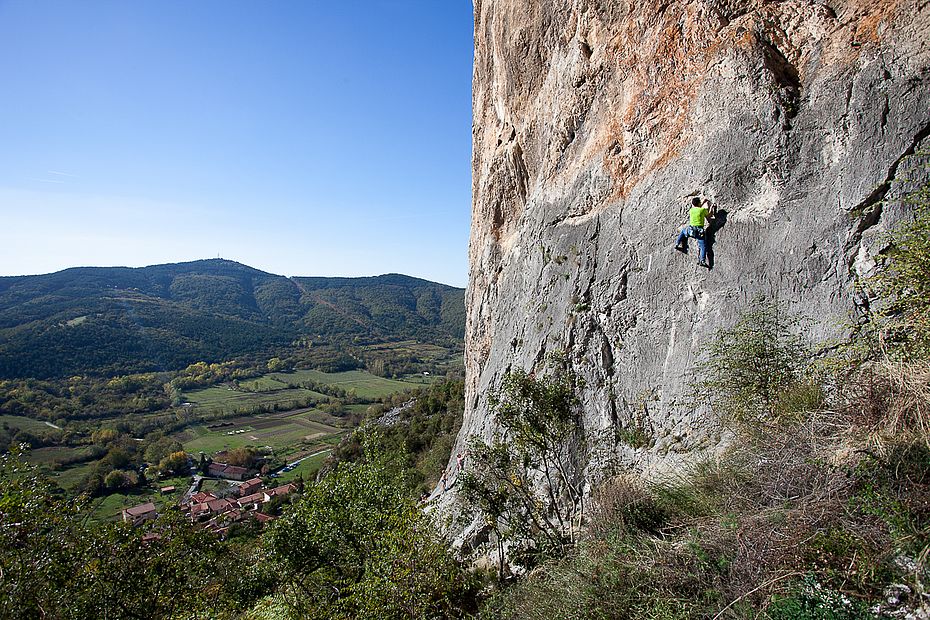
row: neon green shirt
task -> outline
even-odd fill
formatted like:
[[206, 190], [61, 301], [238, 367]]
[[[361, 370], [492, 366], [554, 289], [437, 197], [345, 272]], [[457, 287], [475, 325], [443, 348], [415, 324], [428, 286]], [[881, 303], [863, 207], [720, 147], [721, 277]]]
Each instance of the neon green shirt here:
[[697, 227], [704, 227], [706, 219], [709, 213], [709, 208], [701, 206], [699, 207], [692, 207], [689, 211], [689, 225]]

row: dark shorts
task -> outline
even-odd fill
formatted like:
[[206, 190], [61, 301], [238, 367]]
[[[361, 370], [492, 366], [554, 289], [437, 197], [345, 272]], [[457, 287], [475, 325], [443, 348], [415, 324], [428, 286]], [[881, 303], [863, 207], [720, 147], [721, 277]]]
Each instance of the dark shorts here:
[[705, 233], [705, 227], [692, 226], [688, 225], [686, 231], [686, 235], [693, 238], [698, 239], [704, 239]]

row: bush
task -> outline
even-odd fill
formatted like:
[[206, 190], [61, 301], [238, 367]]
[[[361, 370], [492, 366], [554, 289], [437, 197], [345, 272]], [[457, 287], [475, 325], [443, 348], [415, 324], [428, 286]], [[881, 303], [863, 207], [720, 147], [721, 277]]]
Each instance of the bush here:
[[870, 620], [876, 617], [862, 602], [854, 601], [839, 592], [822, 587], [815, 579], [809, 577], [794, 586], [787, 594], [773, 597], [772, 604], [766, 609], [765, 616], [766, 620]]
[[385, 403], [368, 407], [368, 420], [378, 420], [385, 413], [394, 407], [401, 408], [390, 422], [370, 424], [347, 436], [336, 448], [327, 466], [331, 466], [340, 461], [355, 461], [363, 458], [362, 445], [375, 446], [381, 451], [403, 455], [406, 459], [406, 474], [415, 497], [430, 493], [437, 485], [449, 461], [456, 437], [461, 426], [464, 408], [464, 382], [445, 380], [411, 392], [397, 395]]
[[820, 411], [825, 404], [826, 396], [823, 388], [818, 382], [811, 380], [803, 380], [784, 388], [777, 396], [773, 408], [775, 420], [803, 420], [812, 412]]
[[761, 422], [776, 420], [780, 411], [779, 402], [784, 392], [790, 389], [799, 390], [811, 362], [811, 348], [797, 332], [803, 320], [787, 311], [783, 304], [760, 296], [754, 300], [731, 328], [719, 330], [705, 348], [706, 360], [696, 366], [692, 391], [696, 397], [703, 393], [714, 409], [725, 418], [745, 428], [751, 428]]

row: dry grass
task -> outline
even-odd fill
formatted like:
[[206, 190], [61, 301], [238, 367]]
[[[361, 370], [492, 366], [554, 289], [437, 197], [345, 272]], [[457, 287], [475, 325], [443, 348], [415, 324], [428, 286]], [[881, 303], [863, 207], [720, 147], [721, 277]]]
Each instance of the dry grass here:
[[857, 430], [866, 432], [865, 443], [871, 448], [881, 453], [887, 443], [898, 443], [903, 436], [923, 442], [930, 448], [930, 361], [893, 361], [886, 358], [880, 362], [869, 365], [862, 369], [856, 383], [858, 389], [853, 391], [851, 400], [847, 405], [854, 418]]
[[[673, 478], [649, 485], [630, 477], [615, 478], [594, 492], [587, 536], [575, 555], [544, 567], [492, 600], [493, 616], [521, 618], [622, 618], [639, 619], [709, 618], [718, 619], [811, 617], [851, 619], [870, 616], [865, 607], [885, 600], [882, 590], [892, 582], [907, 584], [913, 595], [902, 604], [916, 606], [930, 580], [930, 453], [928, 430], [930, 364], [884, 362], [869, 365], [847, 378], [829, 401], [816, 410], [798, 411], [753, 433], [739, 435], [725, 455], [699, 464]], [[835, 615], [808, 616], [785, 610], [830, 608]]]

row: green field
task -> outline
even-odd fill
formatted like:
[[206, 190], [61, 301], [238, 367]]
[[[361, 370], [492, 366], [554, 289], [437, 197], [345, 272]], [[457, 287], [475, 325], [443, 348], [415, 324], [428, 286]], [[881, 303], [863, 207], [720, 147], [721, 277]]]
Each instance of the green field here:
[[7, 415], [0, 415], [0, 425], [12, 429], [24, 430], [37, 436], [52, 436], [59, 435], [61, 431], [48, 425], [41, 421], [21, 416]]
[[459, 367], [463, 367], [464, 363], [462, 351], [442, 346], [410, 340], [367, 345], [363, 347], [367, 358], [374, 358], [383, 357], [387, 359], [405, 356], [414, 357], [423, 363], [435, 366], [437, 370]]
[[67, 459], [78, 458], [90, 453], [92, 449], [85, 447], [76, 447], [54, 446], [33, 449], [28, 451], [25, 455], [27, 461], [40, 465], [52, 465], [57, 462]]
[[289, 385], [270, 375], [265, 375], [255, 379], [239, 382], [239, 387], [250, 392], [266, 392], [287, 389]]
[[212, 493], [218, 496], [227, 494], [231, 491], [235, 490], [236, 485], [231, 484], [228, 480], [206, 479], [201, 482], [200, 491]]
[[382, 352], [394, 354], [411, 354], [430, 362], [445, 361], [455, 356], [450, 356], [450, 350], [445, 347], [428, 343], [419, 342], [415, 340], [404, 340], [375, 344], [367, 345], [363, 348], [370, 353]]
[[77, 458], [87, 455], [92, 449], [88, 447], [51, 446], [29, 450], [23, 455], [26, 461], [39, 467], [42, 472], [54, 481], [59, 487], [72, 492], [77, 490], [79, 486], [92, 471], [95, 463], [80, 463], [61, 469], [59, 462], [63, 460]]
[[[396, 380], [379, 377], [362, 370], [334, 373], [311, 370], [300, 370], [286, 373], [272, 373], [234, 385], [221, 385], [185, 392], [182, 399], [190, 403], [189, 414], [219, 418], [192, 424], [174, 435], [195, 458], [201, 451], [209, 455], [224, 450], [249, 446], [259, 448], [270, 447], [278, 459], [288, 460], [330, 448], [347, 433], [342, 419], [315, 409], [301, 408], [308, 400], [324, 402], [332, 398], [305, 387], [290, 387], [310, 384], [336, 386], [363, 399], [376, 399], [412, 389], [432, 381], [431, 377], [413, 376], [408, 380]], [[94, 519], [117, 519], [121, 509], [153, 500], [159, 508], [176, 503], [189, 486], [189, 479], [153, 481], [152, 487], [128, 495], [117, 493], [93, 501]], [[60, 470], [56, 462], [82, 456], [89, 447], [47, 447], [30, 451], [25, 458], [39, 466], [62, 488], [75, 493], [96, 466], [97, 462], [83, 463]], [[0, 423], [10, 428], [22, 429], [38, 436], [61, 435], [59, 431], [40, 421], [20, 416], [0, 415]], [[312, 479], [329, 453], [325, 452], [308, 459], [278, 479], [284, 483], [300, 475], [307, 479]], [[140, 419], [173, 418], [173, 413], [161, 411], [139, 415]], [[345, 406], [349, 413], [363, 415], [369, 404], [353, 404]], [[158, 493], [158, 487], [175, 485], [178, 490], [166, 497]], [[269, 413], [254, 413], [259, 407], [271, 407], [288, 411]]]
[[341, 429], [311, 419], [311, 410], [249, 416], [227, 420], [230, 425], [211, 428], [205, 424], [190, 427], [176, 437], [183, 443], [186, 451], [195, 455], [202, 451], [209, 454], [224, 450], [248, 446], [261, 447], [270, 446], [276, 455], [285, 455], [323, 443], [326, 438], [343, 433]]
[[225, 385], [205, 388], [185, 393], [183, 398], [188, 402], [192, 403], [196, 412], [205, 414], [247, 412], [262, 406], [292, 407], [297, 408], [309, 398], [324, 401], [329, 397], [307, 389], [279, 389], [272, 391], [265, 391], [253, 392], [235, 389]]
[[275, 484], [282, 484], [293, 480], [300, 476], [305, 480], [312, 480], [316, 475], [325, 459], [331, 454], [331, 449], [327, 449], [326, 451], [306, 459], [299, 463], [298, 466], [289, 472], [281, 473], [276, 480]]
[[[150, 501], [154, 503], [159, 513], [163, 513], [168, 508], [176, 505], [184, 494], [190, 487], [192, 480], [190, 476], [183, 476], [151, 481], [149, 485], [141, 487], [129, 493], [115, 493], [94, 499], [90, 503], [91, 519], [97, 521], [120, 520], [122, 509], [140, 505]], [[174, 486], [176, 491], [165, 494], [160, 493], [159, 488]]]
[[353, 405], [346, 405], [345, 410], [352, 414], [356, 414], [363, 417], [367, 414], [372, 405], [362, 404], [357, 404]]
[[274, 407], [278, 409], [297, 408], [304, 405], [309, 398], [323, 403], [331, 397], [304, 387], [287, 387], [294, 386], [320, 384], [338, 387], [363, 399], [375, 399], [419, 387], [432, 381], [432, 377], [414, 376], [407, 380], [397, 380], [378, 377], [362, 370], [358, 370], [336, 373], [327, 373], [316, 370], [299, 370], [291, 372], [267, 374], [257, 378], [242, 382], [237, 386], [227, 384], [185, 392], [182, 399], [192, 404], [195, 413], [210, 414], [222, 414], [249, 413], [261, 407]]
[[142, 488], [139, 492], [130, 494], [114, 493], [91, 501], [92, 519], [97, 521], [116, 520], [121, 518], [121, 511], [125, 508], [136, 506], [150, 501], [154, 503], [159, 513], [163, 513], [169, 506], [174, 506], [189, 486], [189, 482], [178, 486], [175, 492], [163, 496], [156, 487], [168, 486], [167, 480], [155, 484], [156, 488]]
[[47, 474], [62, 488], [71, 492], [75, 492], [84, 481], [92, 472], [97, 463], [95, 462], [77, 465], [58, 471], [47, 471]]
[[348, 392], [353, 391], [359, 398], [374, 399], [423, 386], [424, 381], [402, 381], [378, 377], [362, 370], [357, 370], [335, 373], [327, 373], [316, 370], [297, 370], [289, 373], [275, 373], [270, 376], [276, 379], [294, 384], [299, 384], [304, 381], [311, 381], [317, 383], [340, 387]]
[[179, 498], [190, 486], [192, 482], [192, 476], [179, 476], [152, 481], [152, 486], [158, 489], [169, 486], [175, 486], [177, 490], [174, 494]]

